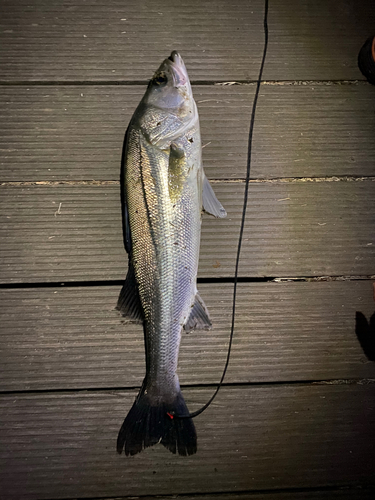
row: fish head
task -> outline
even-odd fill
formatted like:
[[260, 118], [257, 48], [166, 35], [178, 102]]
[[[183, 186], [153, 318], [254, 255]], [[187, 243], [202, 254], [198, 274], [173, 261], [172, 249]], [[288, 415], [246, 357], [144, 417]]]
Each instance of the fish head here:
[[178, 52], [173, 51], [169, 57], [163, 61], [151, 80], [149, 84], [143, 100], [145, 104], [151, 106], [164, 110], [173, 112], [181, 118], [188, 117], [195, 111], [195, 106], [191, 86], [184, 61]]

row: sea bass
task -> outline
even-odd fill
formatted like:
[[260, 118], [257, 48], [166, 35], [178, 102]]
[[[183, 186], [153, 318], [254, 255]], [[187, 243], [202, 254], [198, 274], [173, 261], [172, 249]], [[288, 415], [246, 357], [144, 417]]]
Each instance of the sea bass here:
[[129, 124], [124, 142], [121, 179], [124, 241], [129, 260], [128, 273], [116, 307], [126, 317], [143, 323], [146, 359], [146, 374], [140, 391], [119, 432], [117, 446], [119, 454], [125, 449], [125, 455], [133, 455], [159, 442], [172, 452], [187, 455], [195, 454], [197, 447], [196, 432], [192, 418], [178, 418], [189, 413], [182, 395], [177, 374], [178, 355], [182, 329], [187, 332], [196, 329], [208, 329], [212, 326], [208, 311], [196, 288], [199, 254], [202, 209], [217, 217], [226, 217], [226, 212], [216, 197], [202, 168], [200, 131], [198, 113], [185, 65], [180, 55], [174, 51], [161, 65], [153, 77]]

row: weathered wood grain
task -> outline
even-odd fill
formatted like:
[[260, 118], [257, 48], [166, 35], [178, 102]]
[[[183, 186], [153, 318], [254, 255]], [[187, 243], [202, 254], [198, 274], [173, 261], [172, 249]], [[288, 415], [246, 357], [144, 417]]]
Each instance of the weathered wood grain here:
[[[0, 63], [1, 79], [8, 82], [25, 81], [131, 81], [148, 79], [162, 60], [173, 49], [179, 50], [185, 58], [192, 80], [232, 81], [257, 78], [263, 45], [263, 0], [237, 0], [234, 4], [223, 0], [194, 0], [183, 6], [171, 0], [161, 0], [157, 5], [150, 0], [128, 2], [95, 0], [88, 5], [84, 0], [72, 0], [65, 2], [39, 0], [31, 4], [24, 0], [3, 0], [0, 30]], [[269, 15], [270, 40], [264, 78], [289, 80], [302, 79], [364, 79], [357, 67], [358, 51], [368, 36], [372, 35], [375, 18], [372, 0], [355, 1], [319, 0], [270, 1]]]
[[14, 2], [4, 0], [0, 42], [3, 48], [0, 61], [2, 80], [94, 81], [143, 80], [149, 79], [162, 61], [173, 50], [180, 50], [190, 70], [190, 78], [197, 80], [221, 80], [254, 78], [259, 66], [263, 41], [262, 26], [262, 0], [256, 0], [251, 3], [239, 0], [229, 5], [225, 0], [193, 0], [183, 6], [171, 0], [163, 0], [157, 4], [149, 0], [143, 2], [114, 0], [109, 3], [101, 0], [92, 1], [89, 5], [83, 0], [71, 0], [66, 2], [39, 0], [31, 5], [21, 0]]
[[[375, 182], [369, 181], [346, 182], [263, 182], [250, 184], [249, 201], [240, 266], [240, 276], [311, 276], [334, 275], [374, 275], [375, 243], [374, 239], [375, 213]], [[61, 185], [57, 186], [6, 187], [0, 188], [1, 282], [31, 282], [122, 279], [126, 273], [127, 259], [122, 242], [119, 186]], [[219, 277], [233, 276], [242, 205], [243, 183], [214, 183], [215, 191], [228, 212], [228, 218], [219, 220], [205, 215], [203, 223], [199, 277]]]
[[[124, 496], [222, 492], [285, 488], [339, 486], [351, 484], [374, 485], [375, 478], [373, 465], [375, 457], [374, 441], [375, 415], [374, 408], [375, 385], [333, 385], [223, 388], [213, 406], [196, 421], [198, 436], [198, 454], [191, 457], [176, 457], [159, 445], [131, 458], [116, 455], [115, 445], [118, 429], [137, 392], [122, 392], [118, 391], [64, 394], [33, 394], [1, 396], [0, 410], [1, 414], [0, 478], [3, 493], [8, 500], [20, 499], [88, 498], [102, 496]], [[209, 398], [211, 389], [184, 390], [190, 408], [198, 407]]]
[[[145, 374], [142, 326], [125, 323], [114, 310], [120, 287], [84, 287], [78, 288], [0, 290], [1, 317], [0, 336], [2, 362], [0, 368], [0, 391], [25, 390], [77, 389], [139, 386]], [[375, 378], [375, 364], [367, 360], [355, 335], [356, 311], [362, 312], [369, 320], [375, 309], [372, 294], [372, 284], [367, 281], [337, 282], [238, 284], [237, 311], [232, 355], [226, 381], [231, 383], [366, 378]], [[184, 384], [216, 383], [220, 379], [227, 351], [230, 328], [233, 285], [229, 284], [200, 284], [199, 290], [209, 308], [214, 328], [209, 332], [197, 332], [183, 335], [179, 361], [180, 382]]]
[[266, 79], [276, 79], [297, 80], [312, 80], [317, 79], [328, 80], [364, 79], [357, 66], [358, 52], [368, 37], [374, 34], [375, 14], [373, 2], [369, 0], [358, 2], [354, 0], [293, 0], [285, 2], [284, 0], [270, 0], [269, 21], [270, 38], [269, 43], [269, 54], [267, 58], [264, 75]]
[[375, 144], [373, 139], [375, 135], [375, 88], [368, 85], [317, 85], [313, 83], [307, 85], [273, 86], [268, 84], [261, 87], [256, 116], [253, 142], [254, 146], [252, 161], [252, 178], [287, 177], [336, 176], [341, 175], [358, 176], [375, 175]]
[[[0, 181], [89, 180], [118, 180], [124, 131], [144, 91], [144, 86], [0, 86], [0, 112], [3, 118], [0, 127]], [[375, 88], [365, 84], [339, 85], [319, 85], [312, 83], [308, 85], [262, 85], [258, 103], [254, 135], [251, 174], [252, 178], [331, 176], [375, 176], [375, 119], [374, 108]], [[208, 177], [218, 179], [245, 178], [248, 132], [255, 85], [231, 86], [194, 86], [194, 93], [199, 109], [202, 133], [204, 166]]]
[[[1, 96], [0, 111], [4, 115], [1, 127], [0, 151], [1, 165], [0, 175], [2, 181], [79, 180], [118, 180], [123, 139], [129, 121], [145, 90], [145, 86], [105, 86], [101, 87], [87, 86], [46, 86], [26, 87], [11, 86], [0, 88]], [[246, 161], [247, 136], [254, 89], [254, 85], [230, 87], [202, 86], [194, 88], [194, 95], [199, 107], [201, 121], [204, 162], [208, 176], [218, 178], [228, 178], [243, 177]]]

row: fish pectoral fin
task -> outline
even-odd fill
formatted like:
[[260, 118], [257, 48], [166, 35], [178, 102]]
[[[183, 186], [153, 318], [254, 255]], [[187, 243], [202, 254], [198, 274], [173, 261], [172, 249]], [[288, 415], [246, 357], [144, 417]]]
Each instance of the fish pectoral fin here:
[[142, 307], [139, 295], [138, 288], [135, 277], [134, 268], [131, 262], [131, 259], [129, 259], [129, 266], [127, 276], [124, 284], [119, 296], [118, 302], [116, 308], [118, 310], [121, 312], [122, 316], [126, 317], [136, 322], [141, 323], [144, 321], [144, 316]]
[[184, 151], [175, 144], [173, 142], [170, 146], [169, 155], [168, 178], [168, 185], [170, 198], [172, 203], [175, 203], [181, 195], [182, 191], [183, 191], [186, 175], [183, 168], [185, 155]]
[[227, 212], [217, 198], [205, 174], [203, 173], [203, 179], [202, 200], [203, 210], [208, 213], [216, 217], [220, 218], [224, 218], [227, 216]]
[[212, 325], [210, 318], [209, 313], [205, 304], [199, 294], [198, 292], [195, 297], [195, 301], [193, 305], [189, 316], [184, 326], [184, 330], [188, 333], [195, 329], [203, 330], [207, 330], [211, 329]]
[[178, 147], [175, 143], [171, 143], [170, 149], [170, 153], [172, 157], [173, 156], [178, 159], [182, 159], [185, 155], [185, 153], [183, 149]]

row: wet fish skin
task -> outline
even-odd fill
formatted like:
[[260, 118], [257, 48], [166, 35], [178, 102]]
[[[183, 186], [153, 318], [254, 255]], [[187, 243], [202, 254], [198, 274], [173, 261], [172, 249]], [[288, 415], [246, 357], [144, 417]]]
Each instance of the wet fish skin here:
[[171, 56], [163, 62], [155, 74], [129, 125], [125, 139], [122, 174], [124, 235], [126, 249], [129, 255], [129, 271], [117, 307], [124, 315], [144, 323], [146, 362], [146, 375], [140, 392], [119, 433], [117, 451], [132, 455], [147, 447], [160, 442], [175, 454], [188, 455], [196, 453], [196, 434], [192, 419], [172, 418], [176, 415], [187, 415], [188, 411], [180, 389], [177, 373], [178, 354], [182, 329], [189, 331], [194, 328], [209, 329], [211, 324], [207, 308], [197, 292], [196, 283], [198, 268], [202, 205], [216, 216], [224, 217], [226, 212], [216, 198], [203, 172], [198, 112], [185, 66], [178, 52], [172, 52]]

